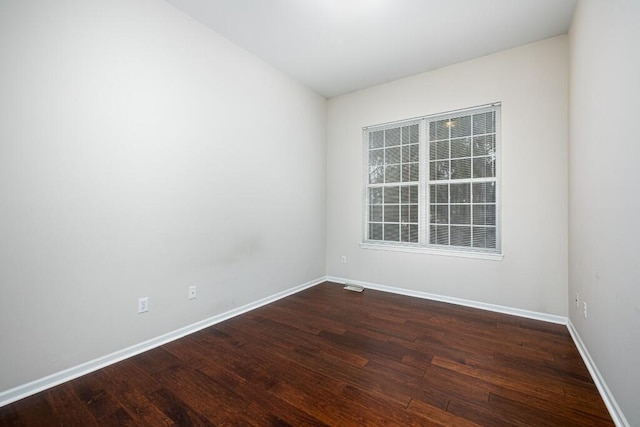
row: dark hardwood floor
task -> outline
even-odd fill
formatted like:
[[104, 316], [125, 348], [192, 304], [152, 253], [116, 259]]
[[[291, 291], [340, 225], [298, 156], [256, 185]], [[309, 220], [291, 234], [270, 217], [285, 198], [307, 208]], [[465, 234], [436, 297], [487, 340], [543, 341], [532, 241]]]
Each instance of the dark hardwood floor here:
[[597, 426], [614, 425], [565, 326], [557, 325], [474, 309], [369, 290], [361, 294], [343, 290], [338, 284], [325, 283], [20, 401], [0, 409], [0, 425], [52, 426], [57, 425], [140, 425], [159, 426], [168, 425], [345, 426], [388, 425], [407, 426]]

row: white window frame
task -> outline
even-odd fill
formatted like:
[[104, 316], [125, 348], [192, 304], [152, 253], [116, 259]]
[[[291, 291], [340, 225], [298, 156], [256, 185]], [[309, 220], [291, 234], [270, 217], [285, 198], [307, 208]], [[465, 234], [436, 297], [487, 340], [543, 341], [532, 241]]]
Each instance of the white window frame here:
[[[502, 232], [501, 163], [502, 154], [501, 145], [502, 136], [501, 121], [501, 104], [497, 102], [484, 105], [382, 124], [363, 127], [364, 162], [363, 193], [363, 216], [362, 239], [361, 247], [367, 249], [385, 250], [420, 253], [495, 260], [503, 259], [502, 248]], [[430, 163], [429, 158], [429, 143], [428, 126], [430, 122], [453, 116], [462, 116], [476, 114], [488, 109], [495, 109], [496, 169], [495, 175], [496, 191], [496, 248], [483, 248], [437, 245], [429, 243], [429, 231], [430, 227], [429, 214], [430, 209], [429, 172]], [[370, 207], [369, 200], [369, 188], [383, 184], [369, 184], [369, 133], [408, 125], [419, 124], [419, 175], [418, 188], [419, 196], [418, 243], [377, 240], [368, 240]], [[482, 179], [471, 178], [460, 182], [481, 182]], [[444, 181], [432, 181], [436, 183], [450, 183], [449, 179]], [[408, 183], [397, 182], [398, 187]]]

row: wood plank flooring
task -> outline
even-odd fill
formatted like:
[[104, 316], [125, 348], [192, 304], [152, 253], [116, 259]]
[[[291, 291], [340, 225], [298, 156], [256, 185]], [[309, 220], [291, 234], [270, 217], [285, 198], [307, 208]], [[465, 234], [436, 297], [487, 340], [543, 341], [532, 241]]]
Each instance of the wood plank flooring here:
[[565, 326], [370, 290], [360, 294], [342, 290], [338, 284], [325, 283], [38, 394], [0, 409], [0, 426], [107, 425], [162, 426], [166, 425], [337, 426], [607, 426], [614, 425]]

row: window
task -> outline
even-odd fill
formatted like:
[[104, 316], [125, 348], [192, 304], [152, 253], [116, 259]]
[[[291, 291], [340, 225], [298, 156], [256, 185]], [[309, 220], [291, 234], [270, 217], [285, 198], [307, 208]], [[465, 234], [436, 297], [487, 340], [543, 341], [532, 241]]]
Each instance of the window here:
[[365, 128], [365, 161], [367, 165], [365, 200], [365, 243], [413, 247], [422, 247], [495, 253], [500, 251], [499, 206], [499, 122], [500, 106], [496, 104], [390, 124]]

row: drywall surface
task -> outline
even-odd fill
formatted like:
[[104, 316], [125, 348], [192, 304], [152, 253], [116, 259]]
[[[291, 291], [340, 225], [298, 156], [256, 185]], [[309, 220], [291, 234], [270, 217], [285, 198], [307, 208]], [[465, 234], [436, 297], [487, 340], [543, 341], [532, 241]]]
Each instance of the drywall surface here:
[[[567, 314], [567, 147], [568, 49], [566, 36], [561, 36], [332, 99], [328, 102], [327, 152], [327, 275], [562, 316]], [[502, 102], [502, 249], [504, 257], [501, 261], [367, 249], [360, 247], [363, 237], [363, 127], [485, 104]], [[342, 255], [347, 256], [347, 264], [340, 263]]]
[[[158, 0], [50, 1], [0, 1], [0, 296], [0, 392], [240, 306], [325, 275], [325, 134], [326, 100], [221, 37], [167, 3]], [[149, 313], [137, 315], [137, 299], [149, 296]], [[197, 285], [197, 299], [187, 300], [188, 286]]]
[[[640, 90], [640, 4], [633, 1], [618, 0], [609, 2], [595, 1], [579, 1], [570, 32], [570, 152], [569, 259], [569, 316], [630, 425], [640, 425], [640, 367], [640, 274], [638, 268], [640, 257], [640, 229], [637, 222], [640, 217], [640, 192], [638, 188], [638, 159], [640, 155], [640, 140], [637, 133]], [[583, 301], [588, 303], [588, 318], [584, 318]], [[579, 308], [575, 304], [576, 292], [580, 295]]]

